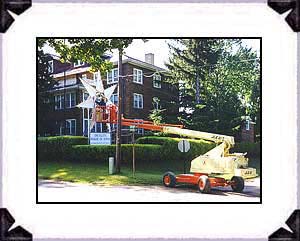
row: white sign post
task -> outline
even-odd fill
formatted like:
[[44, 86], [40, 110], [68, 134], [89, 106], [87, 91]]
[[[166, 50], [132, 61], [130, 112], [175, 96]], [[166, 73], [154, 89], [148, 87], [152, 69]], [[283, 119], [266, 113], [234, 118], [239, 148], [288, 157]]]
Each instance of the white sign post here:
[[[190, 145], [189, 141], [185, 140], [182, 140], [178, 142], [178, 150], [183, 153], [185, 153], [189, 151], [190, 149]], [[186, 158], [184, 158], [184, 173], [186, 173]]]
[[189, 141], [185, 140], [182, 140], [178, 142], [178, 147], [179, 151], [185, 153], [189, 151], [190, 149], [190, 145]]
[[111, 134], [109, 133], [90, 133], [90, 145], [111, 145]]

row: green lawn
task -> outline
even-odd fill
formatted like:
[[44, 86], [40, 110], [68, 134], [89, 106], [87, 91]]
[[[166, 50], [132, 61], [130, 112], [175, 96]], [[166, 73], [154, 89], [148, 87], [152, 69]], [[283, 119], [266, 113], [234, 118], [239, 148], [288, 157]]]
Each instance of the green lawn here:
[[[104, 185], [162, 185], [162, 176], [165, 172], [169, 170], [167, 166], [155, 166], [141, 167], [137, 165], [136, 170], [135, 176], [133, 176], [131, 167], [122, 165], [121, 169], [121, 173], [113, 175], [108, 175], [108, 165], [100, 165], [93, 163], [85, 164], [87, 163], [78, 163], [56, 162], [39, 162], [38, 167], [38, 177], [42, 179], [49, 179], [66, 181], [75, 182], [95, 184]], [[252, 167], [257, 168], [258, 175], [260, 175], [260, 159], [250, 159], [249, 166]], [[183, 164], [179, 163], [172, 171], [176, 174], [183, 173]], [[189, 168], [189, 164], [187, 164], [187, 172]]]
[[162, 176], [164, 172], [156, 170], [154, 171], [149, 171], [145, 170], [141, 171], [137, 170], [134, 177], [131, 168], [122, 166], [120, 174], [108, 175], [108, 166], [93, 164], [72, 163], [44, 162], [39, 162], [38, 168], [39, 178], [44, 179], [50, 179], [67, 181], [74, 182], [88, 183], [104, 185], [157, 185], [161, 184]]

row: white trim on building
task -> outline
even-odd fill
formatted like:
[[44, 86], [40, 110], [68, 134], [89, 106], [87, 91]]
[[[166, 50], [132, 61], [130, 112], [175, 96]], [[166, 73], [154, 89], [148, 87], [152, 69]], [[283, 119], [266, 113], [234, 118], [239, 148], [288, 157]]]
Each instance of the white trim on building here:
[[133, 94], [133, 107], [139, 109], [143, 109], [143, 96], [142, 94], [134, 93]]
[[139, 69], [133, 68], [133, 81], [134, 83], [143, 84], [143, 71]]

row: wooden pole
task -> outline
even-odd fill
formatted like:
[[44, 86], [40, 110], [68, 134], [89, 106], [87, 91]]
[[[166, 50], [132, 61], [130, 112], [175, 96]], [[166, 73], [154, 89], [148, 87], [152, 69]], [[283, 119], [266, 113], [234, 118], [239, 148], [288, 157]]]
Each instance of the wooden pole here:
[[119, 49], [119, 54], [118, 73], [119, 76], [118, 81], [118, 104], [117, 123], [116, 143], [116, 173], [120, 173], [121, 149], [121, 124], [122, 112], [123, 100], [122, 96], [123, 90], [122, 92], [123, 87], [122, 78], [122, 55], [123, 49]]
[[88, 142], [90, 145], [90, 112], [89, 108], [87, 108], [88, 120]]
[[134, 159], [132, 160], [133, 166], [133, 176], [135, 176], [135, 131], [133, 131], [133, 137], [132, 135], [133, 141], [132, 139], [133, 145], [133, 153], [131, 154], [133, 154], [132, 158]]
[[186, 152], [185, 147], [185, 141], [183, 141], [183, 147], [184, 161], [184, 174], [186, 174], [186, 164], [185, 159], [186, 161], [186, 157], [185, 150]]

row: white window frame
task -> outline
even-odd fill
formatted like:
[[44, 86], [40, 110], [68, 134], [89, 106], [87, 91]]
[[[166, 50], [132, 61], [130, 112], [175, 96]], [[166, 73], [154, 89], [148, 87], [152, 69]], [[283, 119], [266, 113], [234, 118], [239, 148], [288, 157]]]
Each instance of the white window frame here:
[[74, 130], [75, 128], [75, 133], [71, 133], [72, 129], [72, 127], [70, 124], [70, 134], [67, 135], [76, 135], [76, 119], [66, 119], [65, 122], [65, 134], [67, 131], [67, 122], [73, 123], [71, 122], [74, 121], [75, 123], [75, 127]]
[[76, 60], [78, 61], [74, 62], [74, 67], [77, 67], [82, 66], [86, 63], [81, 61], [82, 60]]
[[[114, 93], [111, 96], [110, 100], [113, 104], [117, 105], [118, 104], [118, 101], [117, 102], [115, 101], [116, 98], [118, 99], [118, 94], [117, 93]], [[116, 103], [115, 103], [116, 102]]]
[[[89, 131], [89, 129], [88, 131], [89, 125], [88, 121], [89, 121], [91, 120], [87, 118], [83, 118], [83, 124], [82, 135], [86, 134], [87, 136]], [[85, 131], [85, 126], [87, 130], [87, 133], [83, 132]]]
[[56, 135], [62, 136], [64, 133], [63, 132], [65, 123], [62, 121], [56, 121], [56, 127], [59, 129], [55, 129], [59, 132], [56, 132], [55, 136]]
[[161, 75], [159, 74], [154, 74], [153, 79], [153, 87], [156, 88], [161, 88]]
[[[114, 68], [110, 71], [107, 71], [107, 84], [111, 84], [119, 82], [118, 81], [119, 76], [119, 72], [118, 68]], [[111, 76], [111, 78], [109, 78], [109, 73]], [[117, 71], [116, 73], [115, 75], [115, 71]]]
[[250, 129], [250, 121], [248, 120], [246, 120], [246, 126], [245, 124], [246, 131], [249, 131]]
[[133, 81], [134, 83], [143, 84], [143, 71], [140, 69], [133, 68]]
[[60, 123], [59, 128], [59, 134], [61, 137], [64, 133], [63, 134], [64, 130], [64, 123], [62, 123], [64, 122]]
[[[144, 105], [143, 104], [143, 96], [142, 94], [134, 93], [133, 94], [133, 108], [139, 109], [143, 109]], [[138, 103], [136, 107], [135, 102], [136, 104], [136, 99], [137, 97], [139, 102], [141, 99], [141, 105], [139, 104]]]
[[[144, 135], [144, 129], [142, 128], [135, 128], [135, 132], [138, 134]], [[137, 122], [141, 121], [141, 122], [144, 120], [140, 119], [135, 119], [133, 120]]]
[[[66, 109], [74, 108], [76, 105], [76, 92], [67, 92], [66, 95], [65, 99], [66, 105]], [[72, 94], [74, 94], [74, 100], [75, 98], [74, 105], [72, 105], [72, 104]], [[69, 105], [67, 105], [67, 101], [66, 103], [67, 98], [69, 98]]]
[[[152, 100], [154, 109], [158, 110], [162, 108], [161, 107], [159, 103], [160, 103], [160, 99], [157, 97], [153, 97]], [[155, 101], [156, 98], [158, 101]]]
[[98, 80], [99, 76], [100, 77], [98, 72], [94, 72], [93, 75], [93, 79], [94, 81]]
[[[88, 99], [89, 95], [87, 92], [83, 91], [82, 94], [82, 101], [84, 101]], [[87, 95], [87, 98], [85, 98], [85, 95]]]
[[[64, 100], [65, 102], [64, 98], [64, 94], [56, 94], [58, 95], [54, 95], [54, 101], [55, 105], [54, 106], [55, 110], [60, 110], [64, 109]], [[57, 107], [57, 102], [59, 102], [59, 107]], [[59, 100], [56, 99], [59, 97]]]
[[[95, 124], [91, 130], [90, 129], [90, 133], [102, 133], [103, 128], [102, 124], [98, 123], [95, 123]], [[82, 132], [83, 136], [85, 134], [89, 134], [84, 132], [85, 128], [87, 129], [87, 133], [88, 132], [88, 128], [89, 126], [88, 121], [89, 121], [91, 120], [87, 118], [83, 118], [83, 128]]]
[[51, 60], [49, 61], [48, 62], [48, 71], [51, 75], [54, 71], [54, 62], [55, 61]]
[[102, 133], [103, 131], [103, 127], [102, 123], [96, 122], [93, 127], [90, 131], [92, 133]]
[[82, 78], [83, 80], [87, 80], [87, 74], [82, 74]]

